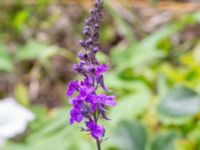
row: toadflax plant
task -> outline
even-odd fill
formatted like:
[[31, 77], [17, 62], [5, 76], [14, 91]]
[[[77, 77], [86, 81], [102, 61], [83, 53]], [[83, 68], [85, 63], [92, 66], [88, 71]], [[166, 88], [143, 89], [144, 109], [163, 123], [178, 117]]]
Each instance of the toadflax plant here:
[[83, 47], [84, 51], [79, 53], [78, 55], [80, 62], [74, 65], [73, 69], [84, 77], [82, 81], [71, 81], [68, 86], [67, 95], [69, 98], [69, 102], [72, 106], [70, 113], [70, 123], [72, 126], [75, 122], [78, 123], [85, 121], [85, 127], [81, 127], [82, 131], [89, 133], [91, 137], [95, 139], [97, 144], [97, 149], [100, 150], [101, 148], [101, 143], [105, 134], [105, 130], [103, 126], [98, 124], [98, 120], [101, 118], [109, 120], [106, 114], [106, 107], [112, 107], [116, 105], [115, 97], [106, 95], [105, 93], [100, 93], [96, 91], [101, 87], [105, 92], [109, 92], [104, 83], [103, 75], [107, 70], [107, 64], [100, 64], [96, 58], [96, 55], [99, 50], [99, 48], [97, 45], [99, 37], [99, 26], [100, 20], [104, 17], [102, 12], [103, 8], [103, 0], [95, 0], [94, 7], [90, 12], [90, 16], [85, 20], [85, 26], [82, 33], [86, 36], [85, 40], [80, 40], [79, 43]]

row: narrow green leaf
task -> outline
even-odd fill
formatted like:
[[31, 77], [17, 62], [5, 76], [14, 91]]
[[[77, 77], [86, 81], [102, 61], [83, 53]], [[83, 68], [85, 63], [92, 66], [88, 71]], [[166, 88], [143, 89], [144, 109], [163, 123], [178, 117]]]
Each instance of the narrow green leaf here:
[[30, 102], [29, 97], [28, 90], [26, 86], [22, 83], [18, 83], [15, 87], [15, 96], [17, 101], [24, 106], [27, 106], [25, 107], [29, 106], [29, 100]]
[[44, 52], [47, 51], [47, 52], [50, 51], [49, 47], [46, 45], [42, 43], [34, 41], [31, 41], [29, 42], [21, 48], [17, 50], [16, 55], [15, 57], [17, 61], [26, 60], [30, 60], [37, 59], [43, 57]]
[[110, 1], [105, 1], [105, 6], [106, 10], [110, 13], [115, 21], [117, 27], [119, 32], [123, 35], [132, 43], [136, 41], [135, 36], [131, 27], [119, 14], [119, 12], [115, 11], [113, 8], [111, 3], [108, 2]]
[[4, 71], [8, 72], [13, 71], [14, 67], [13, 63], [10, 56], [9, 55], [7, 50], [5, 46], [0, 44], [0, 71]]

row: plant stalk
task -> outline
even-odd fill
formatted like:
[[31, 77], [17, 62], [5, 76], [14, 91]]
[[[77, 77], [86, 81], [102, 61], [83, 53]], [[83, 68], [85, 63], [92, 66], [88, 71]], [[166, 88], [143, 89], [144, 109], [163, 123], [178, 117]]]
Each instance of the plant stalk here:
[[96, 138], [97, 150], [101, 150], [101, 144], [98, 138], [97, 140]]
[[[96, 140], [97, 148], [97, 150], [101, 150], [101, 143], [98, 137]], [[94, 113], [94, 119], [96, 123], [98, 122], [98, 118], [96, 110]]]

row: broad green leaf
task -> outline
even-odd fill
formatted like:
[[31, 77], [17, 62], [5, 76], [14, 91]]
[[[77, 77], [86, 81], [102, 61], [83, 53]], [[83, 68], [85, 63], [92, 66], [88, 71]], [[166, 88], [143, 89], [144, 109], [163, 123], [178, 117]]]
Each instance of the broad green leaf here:
[[174, 88], [166, 97], [165, 96], [158, 106], [158, 112], [160, 116], [160, 119], [167, 123], [167, 122], [170, 123], [179, 123], [188, 121], [194, 115], [199, 112], [200, 108], [200, 98], [197, 94], [197, 93], [185, 87], [176, 87], [178, 88]]
[[197, 93], [185, 87], [178, 87], [174, 89], [161, 101], [161, 102], [158, 108], [160, 113], [162, 113], [170, 116], [179, 117], [191, 116], [199, 112], [200, 108], [200, 98], [197, 94]]
[[[132, 119], [140, 115], [145, 112], [146, 109], [149, 103], [151, 96], [151, 95], [148, 89], [147, 88], [143, 88], [143, 90], [139, 91], [135, 90], [137, 91], [133, 92], [134, 93], [121, 98], [122, 99], [118, 100], [117, 106], [111, 109], [109, 117], [112, 118], [112, 122], [109, 123], [114, 124], [121, 120], [127, 119]], [[135, 86], [137, 85], [136, 83]]]
[[10, 56], [9, 55], [7, 50], [6, 47], [0, 44], [0, 71], [5, 71], [9, 72], [13, 70], [14, 68], [14, 66]]
[[178, 139], [179, 136], [177, 132], [170, 132], [169, 130], [169, 132], [162, 134], [158, 135], [154, 140], [152, 144], [152, 150], [176, 150], [175, 147], [175, 140]]
[[134, 121], [129, 122], [125, 121], [121, 121], [117, 126], [116, 131], [115, 129], [114, 141], [115, 145], [121, 150], [145, 150], [145, 149], [147, 142], [147, 135], [146, 131], [144, 127], [141, 123]]

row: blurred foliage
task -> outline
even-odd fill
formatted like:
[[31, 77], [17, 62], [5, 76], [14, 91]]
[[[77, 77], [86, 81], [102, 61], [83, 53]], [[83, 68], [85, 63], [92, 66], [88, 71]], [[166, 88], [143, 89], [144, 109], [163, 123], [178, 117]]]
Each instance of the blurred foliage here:
[[[105, 81], [109, 87], [117, 97], [118, 105], [109, 111], [109, 117], [113, 120], [106, 122], [102, 122], [105, 124], [107, 140], [103, 141], [103, 149], [110, 150], [200, 150], [200, 62], [200, 51], [199, 40], [196, 32], [199, 32], [199, 28], [194, 28], [200, 24], [200, 11], [184, 13], [159, 26], [157, 26], [149, 32], [146, 32], [147, 25], [144, 20], [140, 19], [137, 13], [125, 8], [127, 12], [124, 14], [131, 14], [138, 19], [136, 22], [132, 23], [115, 9], [115, 5], [106, 0], [106, 5], [105, 9], [106, 15], [101, 32], [102, 52], [97, 55], [101, 62], [107, 63], [111, 66], [110, 72], [105, 75]], [[31, 109], [36, 114], [36, 120], [31, 123], [26, 133], [17, 139], [13, 139], [7, 142], [4, 148], [6, 150], [83, 150], [95, 150], [95, 141], [91, 142], [90, 137], [80, 132], [80, 126], [73, 127], [68, 125], [68, 105], [65, 107], [61, 106], [66, 103], [64, 95], [67, 83], [74, 75], [71, 69], [71, 65], [76, 62], [76, 53], [79, 48], [73, 41], [80, 38], [82, 22], [85, 14], [85, 10], [79, 10], [80, 6], [55, 6], [46, 2], [36, 6], [30, 6], [20, 5], [13, 10], [9, 9], [4, 12], [1, 9], [3, 21], [0, 27], [1, 36], [0, 45], [0, 66], [2, 87], [5, 79], [10, 84], [11, 88], [6, 90], [0, 86], [0, 96], [13, 95], [19, 103]], [[47, 105], [36, 105], [34, 103]], [[152, 0], [152, 4], [157, 2]], [[64, 13], [67, 9], [69, 12]], [[37, 11], [33, 10], [37, 7]], [[158, 11], [156, 15], [160, 15]]]

